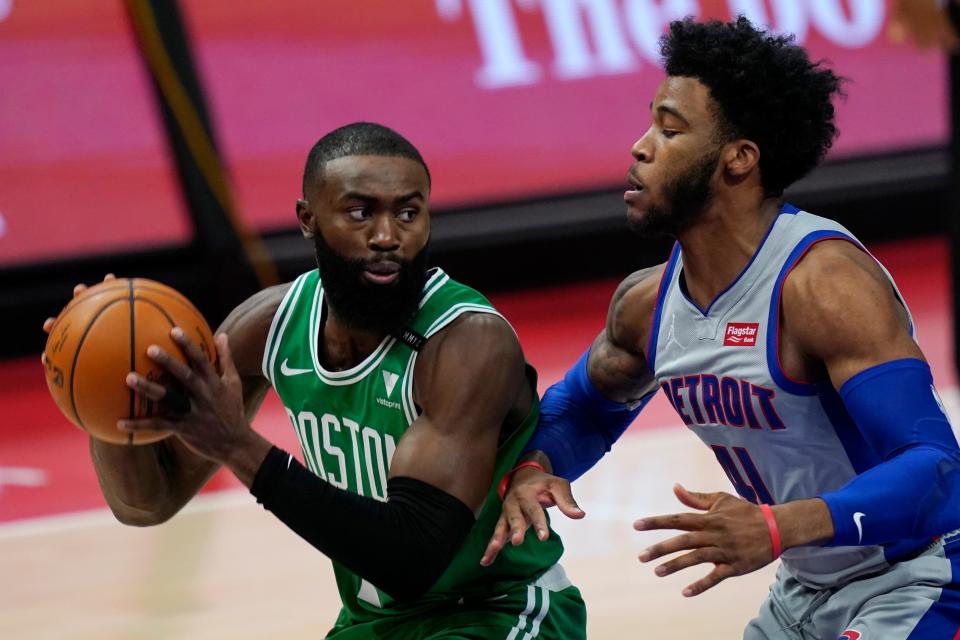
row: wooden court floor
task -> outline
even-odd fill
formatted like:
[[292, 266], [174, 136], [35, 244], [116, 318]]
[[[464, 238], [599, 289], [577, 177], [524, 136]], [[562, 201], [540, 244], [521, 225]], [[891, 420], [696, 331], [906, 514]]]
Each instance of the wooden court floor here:
[[[187, 509], [162, 526], [141, 530], [118, 525], [103, 507], [87, 457], [84, 436], [62, 421], [46, 395], [39, 366], [32, 360], [0, 365], [0, 606], [0, 639], [87, 640], [321, 638], [340, 607], [329, 561], [261, 509], [231, 478], [221, 475]], [[587, 600], [589, 638], [737, 638], [765, 595], [775, 567], [727, 581], [695, 599], [681, 597], [681, 588], [706, 572], [706, 568], [689, 569], [669, 578], [655, 578], [652, 567], [635, 560], [640, 550], [663, 535], [634, 533], [630, 525], [637, 516], [677, 511], [670, 487], [678, 481], [695, 490], [732, 490], [714, 458], [658, 398], [616, 446], [612, 454], [574, 486], [577, 498], [588, 514], [584, 521], [553, 520], [568, 549], [562, 563]], [[599, 330], [614, 280], [496, 297], [494, 301], [516, 326], [529, 359], [541, 371], [541, 387], [557, 379]], [[876, 247], [878, 255], [893, 272], [917, 318], [921, 341], [952, 415], [958, 404], [950, 353], [945, 243], [931, 240]], [[280, 444], [293, 449], [292, 433], [277, 402], [268, 403], [255, 426]]]

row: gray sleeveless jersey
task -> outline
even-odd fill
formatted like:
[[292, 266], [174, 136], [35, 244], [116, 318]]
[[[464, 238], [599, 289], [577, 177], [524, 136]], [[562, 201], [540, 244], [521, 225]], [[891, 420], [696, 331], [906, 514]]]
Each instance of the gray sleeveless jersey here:
[[[811, 246], [825, 239], [842, 239], [863, 247], [843, 226], [785, 204], [752, 259], [735, 281], [704, 310], [697, 306], [680, 286], [683, 262], [679, 244], [675, 246], [660, 283], [648, 353], [652, 372], [683, 421], [710, 447], [739, 494], [752, 502], [773, 504], [812, 497], [840, 488], [857, 475], [881, 462], [868, 446], [847, 413], [837, 392], [828, 384], [808, 384], [790, 379], [780, 367], [778, 352], [778, 326], [781, 289], [786, 276]], [[928, 544], [930, 540], [905, 540], [882, 546], [842, 547], [797, 547], [782, 554], [783, 565], [801, 582], [815, 588], [829, 587], [880, 569]]]

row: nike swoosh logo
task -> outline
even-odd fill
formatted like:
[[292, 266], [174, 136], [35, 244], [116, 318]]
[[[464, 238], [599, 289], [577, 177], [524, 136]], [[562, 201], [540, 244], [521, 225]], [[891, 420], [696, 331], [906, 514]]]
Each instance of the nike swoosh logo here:
[[312, 372], [314, 369], [308, 369], [292, 368], [288, 366], [288, 360], [286, 359], [281, 363], [280, 372], [285, 376], [294, 376]]
[[853, 514], [853, 518], [858, 531], [858, 543], [862, 542], [862, 530], [861, 519], [866, 515], [861, 512], [856, 512]]

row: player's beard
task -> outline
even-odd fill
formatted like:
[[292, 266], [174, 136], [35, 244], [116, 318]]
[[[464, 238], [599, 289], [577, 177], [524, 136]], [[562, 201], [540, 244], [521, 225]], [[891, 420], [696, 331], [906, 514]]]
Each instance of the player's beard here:
[[338, 253], [328, 245], [319, 232], [314, 235], [315, 250], [326, 301], [338, 319], [349, 327], [381, 335], [394, 334], [405, 327], [417, 310], [423, 287], [425, 283], [428, 245], [410, 260], [404, 260], [391, 256], [400, 266], [399, 276], [392, 284], [382, 285], [371, 283], [364, 278], [363, 273], [368, 261], [346, 257]]
[[706, 153], [695, 165], [665, 184], [663, 191], [665, 204], [661, 205], [651, 205], [646, 214], [638, 218], [628, 218], [628, 224], [632, 231], [644, 237], [668, 235], [674, 237], [692, 225], [701, 217], [712, 194], [711, 180], [720, 157], [720, 147]]

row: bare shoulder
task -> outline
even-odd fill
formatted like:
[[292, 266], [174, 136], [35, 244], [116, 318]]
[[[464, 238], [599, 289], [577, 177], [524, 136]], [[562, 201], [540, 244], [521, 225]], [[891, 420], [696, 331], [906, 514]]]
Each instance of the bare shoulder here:
[[263, 352], [271, 323], [283, 299], [292, 283], [285, 283], [264, 289], [254, 294], [235, 308], [223, 321], [216, 332], [228, 334], [232, 354], [236, 365], [241, 376], [259, 376]]
[[613, 296], [608, 311], [606, 330], [607, 338], [619, 347], [633, 353], [640, 354], [647, 343], [660, 282], [666, 263], [635, 271], [622, 281]]
[[823, 322], [846, 324], [859, 322], [865, 317], [884, 317], [892, 315], [899, 317], [903, 328], [907, 326], [905, 313], [895, 294], [892, 284], [876, 260], [856, 245], [844, 240], [826, 240], [815, 245], [804, 255], [787, 277], [783, 286], [782, 301], [784, 313], [789, 316], [796, 314]]
[[844, 240], [826, 240], [813, 246], [788, 275], [784, 283], [781, 298], [781, 319], [804, 356], [823, 362], [835, 383], [840, 383], [859, 370], [894, 358], [922, 356], [909, 331], [909, 321], [904, 306], [898, 298], [891, 282], [875, 259], [857, 246]]
[[517, 336], [507, 321], [498, 315], [487, 313], [464, 313], [448, 326], [429, 339], [418, 356], [415, 373], [415, 393], [419, 399], [454, 388], [468, 394], [475, 393], [478, 388], [505, 390], [522, 385], [524, 378], [524, 356]]
[[437, 365], [448, 360], [470, 362], [473, 367], [487, 361], [508, 363], [509, 362], [523, 363], [523, 355], [517, 335], [505, 319], [496, 314], [467, 312], [463, 314], [453, 322], [428, 340], [418, 359], [418, 370], [421, 361], [429, 364], [431, 369], [435, 369]]
[[889, 280], [875, 259], [858, 246], [846, 240], [830, 239], [818, 243], [812, 246], [796, 265], [784, 284], [784, 292], [790, 292], [794, 294], [808, 294], [823, 290], [835, 293], [846, 290], [854, 290], [863, 286], [892, 291]]

